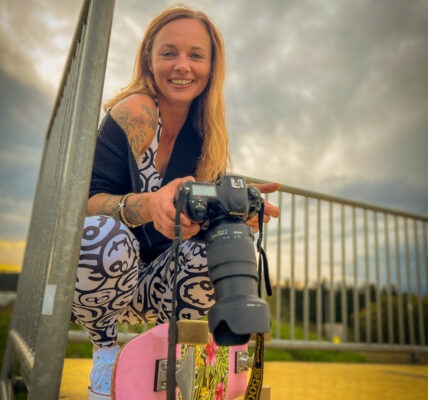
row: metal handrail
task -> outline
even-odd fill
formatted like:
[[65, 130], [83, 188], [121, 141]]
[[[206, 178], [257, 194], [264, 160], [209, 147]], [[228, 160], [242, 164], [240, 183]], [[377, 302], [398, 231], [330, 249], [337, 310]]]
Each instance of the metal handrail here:
[[[274, 340], [270, 345], [275, 348], [313, 348], [343, 350], [428, 352], [428, 244], [427, 240], [428, 216], [388, 208], [288, 186], [281, 185], [278, 196], [268, 195], [269, 201], [276, 202], [282, 210], [288, 201], [288, 207], [276, 221], [267, 225], [266, 245], [274, 277], [274, 299], [270, 301], [275, 325]], [[264, 183], [261, 179], [247, 177], [247, 182]], [[284, 326], [290, 331], [286, 334], [280, 332]]]
[[[13, 388], [15, 382], [23, 380], [27, 388], [29, 400], [57, 400], [59, 394], [65, 350], [68, 338], [68, 331], [74, 286], [91, 173], [107, 58], [114, 7], [114, 0], [84, 0], [81, 12], [50, 122], [48, 127], [33, 207], [22, 271], [20, 276], [12, 321], [5, 353], [0, 384], [1, 399], [14, 399]], [[15, 363], [20, 365], [21, 377], [16, 376]]]

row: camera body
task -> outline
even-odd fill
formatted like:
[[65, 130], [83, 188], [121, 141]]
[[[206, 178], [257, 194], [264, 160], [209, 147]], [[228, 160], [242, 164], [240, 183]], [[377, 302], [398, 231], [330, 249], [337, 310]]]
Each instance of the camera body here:
[[188, 216], [195, 222], [201, 223], [201, 230], [207, 230], [211, 222], [219, 218], [237, 218], [244, 221], [258, 214], [261, 207], [262, 198], [258, 189], [254, 187], [246, 185], [244, 178], [237, 176], [222, 176], [215, 184], [191, 182], [184, 183], [181, 188], [188, 189], [187, 200], [185, 204], [185, 209]]
[[252, 230], [246, 223], [247, 219], [258, 214], [261, 208], [263, 200], [258, 188], [247, 186], [243, 177], [226, 175], [222, 177], [214, 184], [205, 183], [187, 182], [181, 186], [176, 198], [176, 203], [179, 196], [184, 196], [184, 210], [192, 220], [201, 224], [201, 232], [193, 239], [205, 241], [206, 245], [208, 272], [209, 277], [214, 287], [215, 295], [215, 303], [208, 313], [209, 328], [213, 335], [216, 342], [220, 345], [234, 345], [247, 343], [252, 333], [264, 333], [270, 331], [270, 313], [268, 304], [258, 296], [258, 276], [253, 234]]

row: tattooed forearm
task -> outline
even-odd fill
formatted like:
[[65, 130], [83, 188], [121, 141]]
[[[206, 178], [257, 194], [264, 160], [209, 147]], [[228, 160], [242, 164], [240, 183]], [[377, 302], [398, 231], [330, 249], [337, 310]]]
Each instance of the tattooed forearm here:
[[140, 224], [142, 225], [147, 222], [139, 211], [143, 208], [144, 196], [131, 196], [128, 197], [126, 206], [124, 210], [125, 214], [127, 220], [133, 224]]
[[87, 208], [87, 215], [106, 215], [111, 216], [116, 219], [119, 219], [118, 203], [121, 197], [121, 196], [114, 195], [102, 193], [94, 196], [89, 200]]
[[[151, 221], [151, 217], [148, 205], [147, 200], [150, 195], [149, 193], [133, 193], [127, 196], [123, 210], [124, 217], [131, 225], [140, 225]], [[93, 196], [89, 199], [87, 209], [87, 216], [96, 215], [107, 215], [119, 220], [121, 220], [119, 209], [119, 203], [123, 197], [122, 195], [113, 195], [104, 193], [100, 193]]]

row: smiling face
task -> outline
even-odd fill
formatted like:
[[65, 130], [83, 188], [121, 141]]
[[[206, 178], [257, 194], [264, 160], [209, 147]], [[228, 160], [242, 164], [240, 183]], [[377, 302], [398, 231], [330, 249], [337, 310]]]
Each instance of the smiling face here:
[[150, 68], [154, 76], [159, 102], [167, 102], [171, 105], [189, 106], [192, 101], [204, 91], [210, 78], [211, 68], [211, 40], [203, 23], [195, 19], [189, 18], [182, 18], [170, 22], [161, 29], [156, 36], [153, 43]]

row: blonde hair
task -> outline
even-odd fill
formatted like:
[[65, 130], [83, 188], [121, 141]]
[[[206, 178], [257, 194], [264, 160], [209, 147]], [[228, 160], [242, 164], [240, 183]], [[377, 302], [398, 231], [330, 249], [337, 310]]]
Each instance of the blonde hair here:
[[146, 94], [156, 100], [156, 88], [153, 74], [150, 69], [152, 47], [157, 33], [168, 23], [175, 20], [185, 18], [195, 19], [203, 23], [206, 28], [210, 38], [212, 47], [211, 74], [206, 88], [194, 101], [194, 125], [199, 131], [203, 138], [202, 152], [198, 164], [196, 175], [196, 180], [212, 182], [225, 173], [227, 165], [230, 161], [229, 143], [225, 119], [225, 108], [223, 90], [225, 75], [225, 55], [223, 39], [221, 34], [216, 26], [205, 13], [183, 6], [178, 6], [166, 10], [151, 21], [145, 33], [138, 50], [135, 62], [133, 76], [130, 82], [123, 90], [104, 105], [104, 109], [107, 110], [124, 98], [137, 93]]

